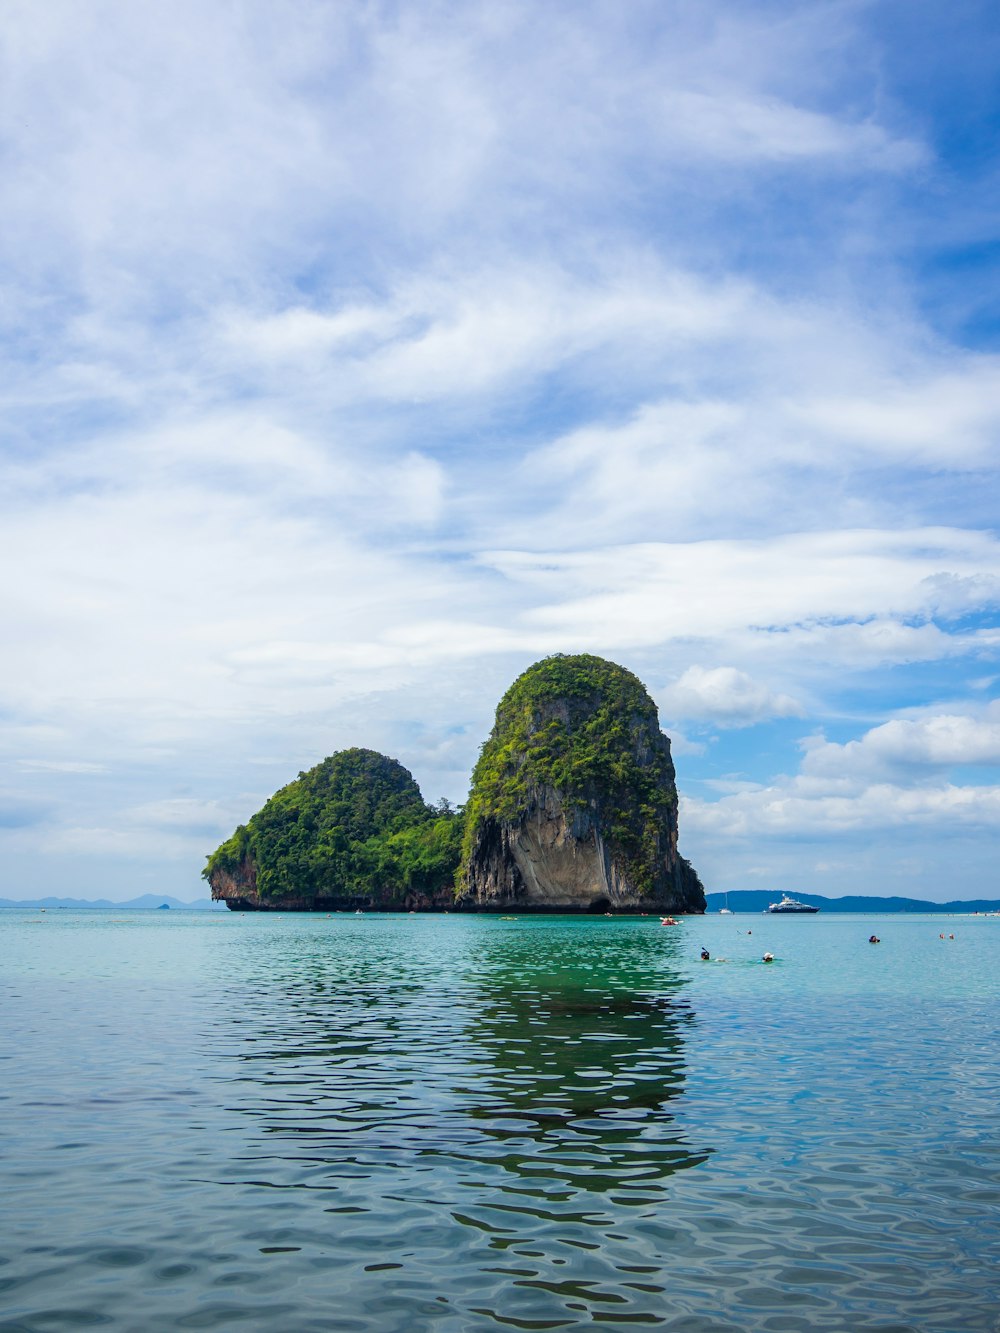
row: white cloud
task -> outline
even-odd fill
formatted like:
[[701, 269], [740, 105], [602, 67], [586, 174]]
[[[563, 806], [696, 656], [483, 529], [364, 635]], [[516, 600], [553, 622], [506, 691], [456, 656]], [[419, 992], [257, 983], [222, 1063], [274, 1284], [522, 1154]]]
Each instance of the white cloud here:
[[108, 772], [106, 765], [86, 761], [68, 760], [23, 759], [18, 762], [18, 766], [25, 772], [72, 774], [89, 775], [94, 775]]
[[378, 345], [402, 333], [406, 312], [393, 305], [373, 305], [351, 304], [329, 313], [302, 307], [291, 307], [274, 314], [257, 315], [231, 310], [221, 319], [219, 330], [221, 340], [268, 363], [276, 362], [284, 368], [289, 360], [296, 361], [345, 348], [352, 353], [362, 349], [367, 342]]
[[822, 838], [877, 830], [915, 828], [933, 832], [942, 840], [972, 830], [994, 830], [1000, 814], [1000, 786], [960, 786], [908, 787], [880, 782], [863, 788], [836, 791], [832, 782], [819, 789], [800, 779], [789, 783], [723, 797], [712, 803], [690, 798], [682, 799], [680, 821], [685, 834], [701, 837], [736, 839], [759, 838]]
[[[868, 115], [811, 104], [804, 79], [797, 97], [782, 61], [789, 28], [753, 14], [744, 24], [742, 63], [727, 58], [709, 27], [640, 6], [626, 25], [595, 12], [585, 24], [574, 11], [511, 4], [500, 15], [477, 7], [448, 5], [392, 11], [311, 6], [279, 21], [266, 3], [244, 3], [237, 15], [181, 0], [168, 13], [114, 2], [87, 7], [55, 0], [45, 5], [9, 5], [4, 35], [4, 120], [19, 136], [6, 173], [7, 241], [30, 258], [31, 243], [42, 236], [92, 291], [100, 284], [125, 304], [137, 299], [126, 274], [140, 263], [162, 288], [219, 288], [261, 266], [320, 251], [328, 235], [356, 256], [368, 236], [398, 246], [440, 242], [457, 220], [489, 236], [557, 203], [578, 209], [631, 184], [628, 167], [637, 149], [676, 174], [670, 186], [687, 185], [691, 158], [726, 165], [833, 163], [853, 173], [905, 168], [921, 161], [921, 147]], [[27, 272], [48, 283], [47, 254], [38, 253]], [[748, 57], [762, 46], [772, 51], [768, 62]]]
[[814, 739], [808, 746], [803, 761], [803, 772], [809, 775], [841, 775], [857, 777], [894, 768], [931, 769], [970, 765], [1000, 765], [1000, 705], [994, 704], [974, 714], [938, 713], [923, 717], [894, 719], [869, 730], [860, 740], [839, 744]]
[[121, 862], [140, 862], [146, 864], [153, 858], [169, 864], [182, 861], [190, 865], [193, 872], [186, 877], [189, 888], [195, 883], [204, 858], [205, 832], [183, 835], [170, 831], [142, 829], [113, 824], [89, 826], [77, 825], [45, 831], [45, 855], [61, 859], [80, 857], [101, 861], [112, 867]]
[[[881, 526], [885, 512], [879, 475], [888, 467], [930, 468], [950, 475], [993, 467], [1000, 422], [1000, 361], [970, 356], [956, 367], [951, 356], [915, 355], [912, 364], [896, 365], [901, 346], [915, 349], [917, 330], [890, 326], [879, 332], [859, 320], [853, 327], [832, 307], [793, 308], [759, 293], [723, 293], [699, 293], [703, 307], [715, 296], [718, 322], [685, 336], [676, 355], [665, 330], [639, 327], [627, 335], [634, 356], [625, 376], [644, 370], [637, 390], [646, 400], [626, 417], [593, 420], [536, 449], [525, 461], [517, 477], [523, 487], [547, 485], [559, 488], [546, 528], [548, 545], [570, 544], [581, 513], [586, 512], [596, 540], [612, 542], [622, 533], [652, 537], [668, 528], [683, 539], [751, 528], [763, 512], [774, 527]], [[794, 506], [789, 506], [789, 484], [794, 485]], [[627, 359], [614, 354], [616, 369]]]
[[682, 826], [692, 840], [734, 845], [760, 838], [769, 841], [834, 839], [892, 835], [893, 831], [908, 830], [922, 842], [945, 842], [994, 830], [1000, 811], [1000, 787], [994, 783], [972, 784], [947, 781], [942, 771], [957, 766], [1000, 765], [1000, 704], [993, 703], [963, 714], [929, 710], [917, 717], [895, 718], [866, 731], [859, 740], [834, 745], [817, 735], [806, 740], [800, 773], [763, 782], [742, 779], [710, 780], [705, 786], [722, 794], [716, 800], [682, 797]]
[[[6, 838], [6, 849], [29, 851], [42, 846], [45, 856], [77, 856], [102, 860], [110, 865], [152, 858], [173, 863], [182, 862], [195, 869], [195, 880], [207, 853], [233, 830], [234, 825], [264, 803], [264, 794], [222, 801], [189, 797], [172, 797], [135, 805], [113, 803], [122, 793], [119, 787], [110, 801], [91, 809], [91, 822], [62, 822], [56, 809], [41, 810], [31, 822], [42, 827], [30, 829], [27, 820], [5, 822], [19, 830]], [[0, 808], [0, 828], [4, 827], [3, 812]]]
[[705, 284], [688, 273], [668, 270], [650, 258], [637, 262], [626, 254], [611, 254], [585, 276], [569, 265], [519, 256], [492, 263], [437, 262], [419, 275], [410, 275], [382, 296], [325, 310], [292, 308], [263, 316], [229, 311], [217, 329], [220, 363], [239, 366], [241, 356], [271, 385], [286, 383], [289, 374], [339, 406], [353, 400], [419, 403], [452, 398], [461, 401], [532, 384], [597, 353], [614, 364], [598, 371], [603, 375], [622, 374], [640, 349], [643, 369], [655, 351], [724, 338], [743, 317], [753, 294], [734, 283]]
[[[527, 623], [621, 646], [680, 640], [739, 641], [740, 647], [781, 651], [789, 634], [801, 660], [815, 633], [818, 642], [836, 636], [841, 623], [851, 624], [861, 659], [925, 657], [931, 651], [953, 652], [956, 640], [968, 649], [995, 647], [999, 636], [993, 631], [952, 636], [911, 632], [891, 623], [898, 617], [925, 619], [937, 609], [939, 598], [935, 581], [940, 575], [980, 579], [983, 593], [991, 598], [1000, 586], [1000, 545], [990, 535], [953, 529], [923, 529], [906, 532], [846, 530], [795, 534], [739, 541], [648, 543], [600, 550], [548, 553], [497, 550], [481, 558], [532, 595], [535, 605], [526, 615]], [[857, 626], [878, 620], [878, 629], [858, 633]], [[843, 638], [839, 647], [844, 654], [853, 646]]]
[[[810, 664], [816, 664], [817, 672], [826, 673], [838, 668], [852, 670], [946, 660], [954, 657], [987, 655], [995, 651], [1000, 641], [1000, 632], [991, 629], [950, 631], [930, 622], [908, 624], [889, 616], [876, 616], [868, 621], [821, 621], [770, 629], [755, 636], [758, 641], [745, 644], [748, 656], [776, 656], [800, 662], [804, 674], [812, 674]], [[980, 609], [992, 602], [992, 592], [988, 591], [978, 604]], [[932, 607], [928, 605], [918, 615], [930, 614]]]
[[698, 756], [703, 755], [707, 752], [708, 746], [704, 741], [695, 741], [671, 723], [667, 728], [671, 745], [671, 749], [673, 757]]
[[883, 456], [925, 462], [947, 461], [951, 468], [971, 467], [992, 460], [1000, 411], [1000, 365], [995, 357], [971, 356], [957, 368], [926, 364], [922, 373], [916, 367], [898, 376], [875, 378], [867, 394], [863, 382], [826, 400], [806, 395], [786, 408], [788, 420], [815, 441], [826, 440], [838, 449], [870, 449]]
[[705, 668], [699, 665], [692, 665], [684, 671], [677, 681], [659, 694], [658, 701], [661, 709], [667, 716], [711, 721], [720, 727], [745, 727], [771, 718], [803, 716], [803, 706], [787, 694], [771, 692], [744, 672], [732, 667]]
[[918, 141], [896, 138], [878, 124], [846, 121], [773, 98], [751, 97], [719, 89], [713, 91], [669, 90], [661, 96], [659, 107], [672, 144], [731, 163], [754, 161], [789, 162], [823, 159], [840, 160], [846, 169], [907, 170], [927, 162], [928, 152]]
[[232, 803], [224, 804], [218, 801], [187, 797], [174, 797], [130, 807], [122, 812], [121, 819], [125, 823], [147, 829], [205, 838], [228, 835], [235, 822]]
[[[121, 858], [158, 849], [180, 860], [237, 811], [226, 803], [250, 764], [297, 768], [344, 743], [378, 743], [460, 790], [496, 699], [511, 675], [545, 652], [583, 649], [644, 663], [676, 714], [732, 725], [820, 710], [843, 682], [874, 667], [987, 660], [1000, 642], [984, 615], [1000, 591], [1000, 556], [990, 499], [1000, 418], [996, 358], [945, 343], [906, 284], [906, 188], [941, 179], [910, 115], [866, 72], [867, 39], [851, 5], [783, 12], [744, 4], [606, 7], [532, 6], [300, 6], [290, 15], [258, 0], [227, 7], [11, 2], [0, 43], [5, 223], [0, 239], [0, 396], [8, 435], [0, 555], [19, 574], [1, 587], [0, 697], [12, 786], [53, 790], [53, 847]], [[895, 728], [804, 762], [862, 769], [870, 786], [910, 756], [974, 753], [958, 721], [947, 735]], [[794, 800], [853, 799], [851, 792], [807, 787], [803, 773]], [[705, 746], [677, 734], [675, 751], [711, 761]]]

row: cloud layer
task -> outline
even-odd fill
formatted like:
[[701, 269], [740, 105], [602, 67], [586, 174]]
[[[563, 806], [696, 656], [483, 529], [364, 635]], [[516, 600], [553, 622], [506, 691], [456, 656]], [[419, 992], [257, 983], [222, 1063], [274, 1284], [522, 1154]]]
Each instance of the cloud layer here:
[[[685, 755], [687, 852], [726, 888], [768, 870], [797, 884], [789, 847], [864, 835], [871, 891], [898, 860], [900, 830], [987, 829], [995, 816], [993, 687], [1000, 571], [995, 515], [1000, 347], [945, 253], [974, 243], [990, 166], [963, 157], [896, 67], [908, 53], [906, 23], [881, 31], [876, 7], [688, 3], [303, 6], [288, 14], [253, 0], [215, 10], [184, 0], [167, 14], [110, 0], [87, 6], [12, 4], [0, 47], [6, 223], [0, 236], [2, 397], [8, 435], [0, 460], [0, 549], [13, 576], [0, 585], [1, 784], [9, 794], [0, 840], [5, 897], [63, 883], [70, 863], [93, 889], [131, 896], [137, 874], [194, 897], [202, 855], [279, 784], [333, 749], [366, 742], [400, 757], [432, 796], [461, 797], [496, 700], [515, 673], [545, 652], [590, 650], [624, 661], [648, 682]], [[974, 48], [922, 71], [942, 95], [980, 75]]]

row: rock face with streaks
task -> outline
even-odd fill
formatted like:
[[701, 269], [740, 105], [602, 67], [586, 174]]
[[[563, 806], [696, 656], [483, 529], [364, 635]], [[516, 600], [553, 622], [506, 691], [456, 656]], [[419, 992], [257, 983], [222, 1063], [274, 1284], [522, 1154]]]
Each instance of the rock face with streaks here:
[[691, 865], [678, 853], [677, 793], [669, 740], [660, 730], [656, 707], [637, 676], [610, 661], [586, 655], [555, 655], [533, 665], [510, 688], [497, 709], [495, 725], [476, 766], [467, 808], [458, 905], [471, 909], [552, 912], [705, 912], [704, 890]]

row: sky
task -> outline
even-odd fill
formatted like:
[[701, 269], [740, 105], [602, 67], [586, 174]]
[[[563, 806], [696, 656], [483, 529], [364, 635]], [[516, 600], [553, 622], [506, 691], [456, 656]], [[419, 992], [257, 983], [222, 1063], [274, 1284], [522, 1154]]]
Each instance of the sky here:
[[992, 0], [629, 0], [408, 2], [6, 0], [0, 39], [0, 320], [1, 396], [0, 897], [204, 897], [204, 857], [275, 790], [331, 752], [361, 744], [398, 758], [430, 800], [462, 801], [501, 693], [528, 664], [554, 651], [599, 653], [635, 671], [657, 702], [678, 770], [681, 845], [709, 889], [894, 894], [936, 900], [999, 896], [1000, 754], [1000, 453], [1000, 14]]

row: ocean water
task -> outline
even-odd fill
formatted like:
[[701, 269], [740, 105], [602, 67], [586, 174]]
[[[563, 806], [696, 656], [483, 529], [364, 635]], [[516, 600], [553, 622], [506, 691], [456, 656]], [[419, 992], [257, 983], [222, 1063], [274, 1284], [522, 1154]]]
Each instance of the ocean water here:
[[320, 916], [6, 910], [0, 914], [0, 1328], [356, 1330], [659, 1329], [682, 1333], [878, 1330], [882, 1333], [996, 1333], [1000, 1326], [1000, 919], [926, 916], [708, 917], [665, 928], [654, 918], [513, 918], [368, 914]]

